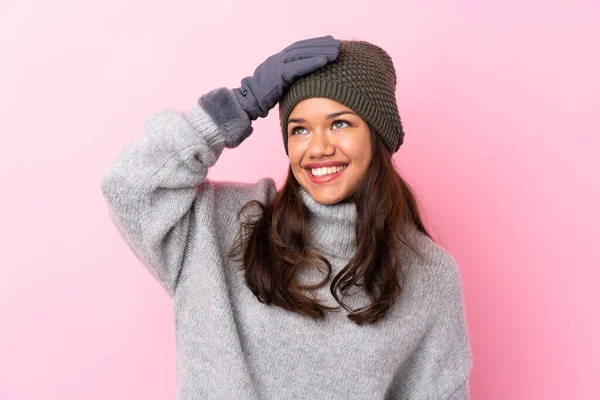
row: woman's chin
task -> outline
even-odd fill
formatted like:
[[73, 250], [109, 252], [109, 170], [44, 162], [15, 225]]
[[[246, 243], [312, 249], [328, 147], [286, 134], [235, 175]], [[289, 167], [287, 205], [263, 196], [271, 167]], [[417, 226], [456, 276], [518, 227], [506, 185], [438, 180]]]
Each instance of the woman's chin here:
[[338, 189], [330, 188], [316, 188], [312, 187], [311, 189], [307, 190], [311, 195], [314, 200], [321, 204], [329, 205], [337, 203], [343, 201], [345, 197], [342, 190]]

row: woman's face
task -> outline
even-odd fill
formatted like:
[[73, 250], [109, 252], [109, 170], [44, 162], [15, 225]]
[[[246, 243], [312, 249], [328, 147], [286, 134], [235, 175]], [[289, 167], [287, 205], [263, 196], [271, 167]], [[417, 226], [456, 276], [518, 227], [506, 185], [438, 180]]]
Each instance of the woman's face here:
[[333, 204], [341, 201], [353, 194], [372, 159], [372, 153], [369, 128], [367, 123], [350, 109], [338, 102], [325, 98], [311, 98], [302, 101], [295, 106], [288, 119], [288, 154], [293, 174], [302, 187], [320, 204]]

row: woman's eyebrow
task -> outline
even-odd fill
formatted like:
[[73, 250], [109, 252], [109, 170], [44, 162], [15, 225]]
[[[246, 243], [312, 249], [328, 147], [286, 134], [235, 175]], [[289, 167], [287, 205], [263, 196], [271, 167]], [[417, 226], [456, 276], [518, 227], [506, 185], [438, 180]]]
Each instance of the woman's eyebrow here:
[[[357, 114], [351, 111], [345, 110], [346, 111], [342, 111], [329, 114], [325, 117], [328, 119], [332, 119], [341, 115], [348, 114], [357, 115]], [[303, 118], [294, 118], [288, 120], [288, 124], [291, 123], [304, 123], [307, 121]]]

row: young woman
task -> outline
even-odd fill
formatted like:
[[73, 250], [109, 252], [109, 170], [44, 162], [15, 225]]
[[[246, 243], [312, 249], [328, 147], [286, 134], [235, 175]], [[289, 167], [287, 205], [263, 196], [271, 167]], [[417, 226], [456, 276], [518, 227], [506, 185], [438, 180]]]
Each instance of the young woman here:
[[[396, 76], [392, 60], [383, 49], [364, 41], [342, 41], [326, 36], [299, 41], [267, 59], [235, 89], [219, 88], [202, 95], [197, 105], [182, 113], [168, 108], [147, 118], [142, 135], [124, 148], [102, 179], [102, 188], [115, 223], [129, 247], [173, 297], [177, 348], [177, 399], [467, 399], [471, 354], [464, 317], [460, 275], [454, 258], [431, 240], [423, 225], [413, 192], [393, 167], [392, 155], [400, 148], [404, 135], [395, 99]], [[215, 164], [224, 147], [235, 148], [252, 133], [251, 122], [266, 115], [278, 103], [284, 146], [290, 162], [287, 180], [279, 191], [270, 177], [251, 183], [206, 181], [207, 170]]]

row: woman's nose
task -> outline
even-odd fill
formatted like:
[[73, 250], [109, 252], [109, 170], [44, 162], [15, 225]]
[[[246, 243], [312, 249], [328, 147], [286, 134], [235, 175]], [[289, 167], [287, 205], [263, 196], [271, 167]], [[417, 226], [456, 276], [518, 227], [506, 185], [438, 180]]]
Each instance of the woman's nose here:
[[335, 151], [335, 146], [331, 141], [328, 132], [314, 132], [310, 140], [308, 151], [310, 156], [316, 157], [320, 157], [326, 155], [332, 155]]

